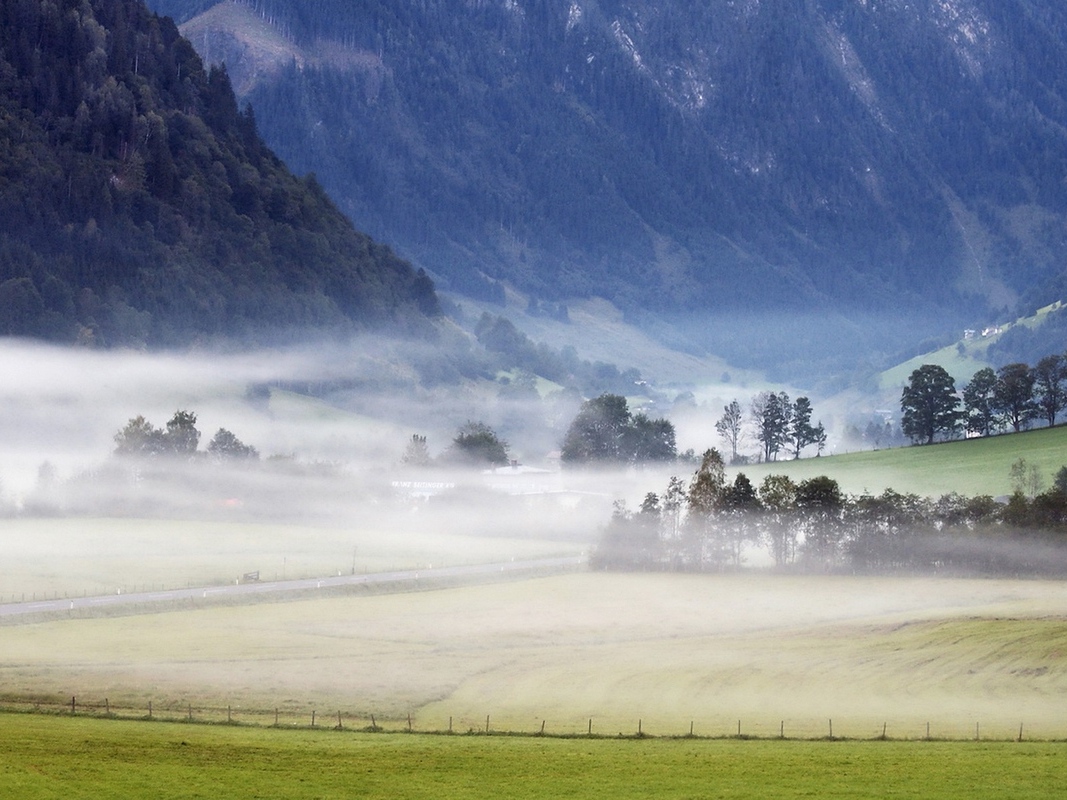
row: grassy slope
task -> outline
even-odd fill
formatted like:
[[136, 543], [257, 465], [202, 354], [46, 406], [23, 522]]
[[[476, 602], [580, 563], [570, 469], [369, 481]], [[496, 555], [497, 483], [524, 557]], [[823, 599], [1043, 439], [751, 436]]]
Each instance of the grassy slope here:
[[853, 493], [871, 492], [876, 494], [887, 488], [934, 497], [954, 491], [967, 496], [986, 495], [997, 496], [1011, 494], [1010, 468], [1013, 462], [1021, 458], [1041, 471], [1046, 487], [1050, 485], [1056, 472], [1067, 463], [1067, 426], [1001, 436], [944, 443], [930, 446], [916, 446], [746, 466], [739, 469], [757, 484], [768, 474], [786, 474], [798, 481], [825, 474], [838, 481], [844, 490]]
[[612, 741], [489, 737], [414, 737], [394, 735], [340, 735], [329, 732], [296, 732], [0, 715], [0, 740], [5, 743], [0, 766], [0, 794], [22, 800], [99, 798], [254, 797], [291, 798], [352, 797], [379, 798], [642, 798], [656, 796], [715, 798], [887, 797], [932, 800], [983, 796], [994, 787], [1008, 787], [1016, 800], [1053, 797], [1062, 789], [1063, 744], [997, 743], [974, 744], [877, 742]]

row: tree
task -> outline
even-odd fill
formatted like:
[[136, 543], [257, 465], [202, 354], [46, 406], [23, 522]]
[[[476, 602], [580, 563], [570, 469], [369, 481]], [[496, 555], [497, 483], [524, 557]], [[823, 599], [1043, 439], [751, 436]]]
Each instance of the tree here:
[[165, 450], [168, 454], [178, 456], [191, 456], [196, 453], [201, 435], [196, 427], [197, 415], [191, 411], [177, 410], [166, 425], [166, 429], [163, 435]]
[[681, 519], [681, 511], [687, 500], [687, 493], [683, 481], [676, 476], [671, 476], [662, 497], [661, 507], [665, 526], [665, 534], [668, 539], [673, 541], [678, 537]]
[[845, 499], [837, 482], [826, 476], [819, 476], [802, 482], [796, 487], [795, 504], [803, 517], [805, 557], [826, 569], [831, 569], [837, 562], [841, 536], [841, 513], [845, 503]]
[[614, 501], [611, 520], [605, 530], [600, 542], [591, 555], [590, 563], [593, 568], [613, 569], [647, 569], [658, 561], [660, 557], [658, 497], [650, 492], [644, 499], [640, 511], [635, 514], [628, 510], [624, 500]]
[[937, 436], [950, 437], [957, 431], [962, 417], [953, 379], [942, 366], [926, 364], [913, 371], [902, 391], [901, 403], [903, 432], [914, 442], [932, 443]]
[[963, 391], [964, 410], [967, 430], [986, 437], [1000, 428], [1001, 422], [994, 401], [994, 390], [996, 383], [996, 374], [991, 367], [986, 367], [976, 372]]
[[1023, 427], [1027, 427], [1037, 412], [1037, 407], [1034, 401], [1034, 373], [1026, 363], [1013, 363], [1001, 367], [997, 373], [997, 381], [994, 388], [994, 404], [997, 409], [1012, 426], [1015, 432], [1019, 432]]
[[667, 419], [651, 419], [641, 412], [632, 418], [625, 446], [633, 463], [638, 464], [673, 461], [677, 456], [675, 428]]
[[738, 450], [743, 432], [742, 410], [738, 401], [734, 399], [724, 407], [724, 415], [715, 423], [715, 429], [723, 440], [730, 446], [731, 454], [731, 464], [736, 464], [738, 460]]
[[510, 460], [506, 442], [499, 438], [493, 429], [484, 423], [468, 421], [458, 431], [449, 449], [449, 459], [456, 462], [471, 465], [487, 465], [496, 466], [508, 464]]
[[216, 460], [256, 460], [260, 457], [258, 451], [255, 447], [243, 443], [231, 432], [224, 428], [219, 428], [206, 449]]
[[717, 565], [722, 563], [724, 554], [722, 543], [715, 540], [715, 532], [712, 522], [720, 503], [725, 483], [725, 472], [722, 457], [716, 449], [707, 449], [702, 456], [701, 462], [690, 483], [687, 499], [687, 508], [688, 556], [701, 568], [707, 560]]
[[561, 450], [561, 460], [565, 463], [612, 463], [626, 460], [626, 436], [631, 420], [631, 415], [625, 398], [619, 395], [603, 394], [598, 397], [584, 402], [578, 414], [571, 424], [565, 436]]
[[406, 465], [418, 467], [424, 467], [430, 465], [430, 456], [427, 444], [427, 437], [423, 435], [413, 434], [406, 447], [401, 460]]
[[631, 415], [625, 396], [603, 394], [584, 403], [567, 431], [561, 450], [561, 458], [565, 464], [616, 464], [672, 461], [677, 457], [674, 425], [665, 419], [651, 419], [643, 413]]
[[738, 473], [733, 483], [723, 487], [719, 504], [725, 517], [721, 524], [723, 541], [734, 567], [741, 567], [744, 545], [755, 538], [755, 521], [756, 513], [760, 508], [760, 502], [755, 489], [748, 477], [743, 473]]
[[131, 420], [113, 437], [116, 445], [115, 455], [131, 457], [149, 457], [156, 456], [164, 452], [164, 431], [152, 426], [143, 416], [139, 415]]
[[792, 518], [796, 497], [796, 484], [786, 475], [767, 475], [762, 482], [759, 491], [759, 499], [763, 509], [764, 534], [777, 567], [782, 567], [791, 563], [795, 558], [797, 541], [797, 527]]
[[792, 406], [789, 425], [787, 431], [787, 441], [793, 452], [794, 459], [799, 459], [801, 451], [808, 445], [815, 444], [819, 445], [820, 452], [826, 441], [826, 434], [821, 422], [813, 427], [810, 422], [813, 411], [809, 398], [805, 397], [798, 397]]
[[792, 414], [792, 406], [786, 392], [776, 393], [765, 391], [758, 394], [752, 399], [751, 416], [756, 429], [756, 437], [763, 447], [763, 460], [767, 462], [777, 459], [777, 455], [788, 440]]
[[1039, 360], [1033, 371], [1035, 404], [1038, 411], [1050, 427], [1054, 425], [1057, 416], [1067, 405], [1067, 392], [1064, 387], [1064, 382], [1067, 377], [1067, 364], [1063, 355], [1049, 355]]

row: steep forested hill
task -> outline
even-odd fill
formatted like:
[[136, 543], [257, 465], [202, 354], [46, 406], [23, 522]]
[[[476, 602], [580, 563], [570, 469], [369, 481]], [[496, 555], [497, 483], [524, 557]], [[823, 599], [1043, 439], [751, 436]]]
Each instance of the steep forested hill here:
[[109, 344], [176, 344], [211, 336], [272, 336], [289, 329], [355, 327], [387, 322], [416, 324], [437, 311], [433, 283], [389, 250], [354, 230], [313, 178], [295, 178], [259, 138], [251, 111], [240, 112], [224, 67], [207, 70], [170, 19], [159, 19], [138, 0], [5, 0], [0, 5], [0, 333]]
[[[784, 327], [786, 313], [808, 313], [821, 327], [838, 314], [856, 323], [842, 339], [863, 348], [980, 317], [1055, 279], [1067, 261], [1067, 6], [1058, 0], [720, 0], [695, 4], [674, 0], [423, 0], [419, 3], [263, 0], [218, 5], [214, 0], [149, 0], [184, 23], [196, 47], [226, 61], [257, 113], [265, 137], [296, 170], [314, 169], [349, 217], [458, 290], [491, 297], [500, 278], [547, 299], [600, 293], [632, 311], [642, 308], [697, 314], [700, 329], [724, 338], [739, 316], [761, 315], [732, 346], [751, 346]], [[791, 333], [787, 343], [809, 344]]]

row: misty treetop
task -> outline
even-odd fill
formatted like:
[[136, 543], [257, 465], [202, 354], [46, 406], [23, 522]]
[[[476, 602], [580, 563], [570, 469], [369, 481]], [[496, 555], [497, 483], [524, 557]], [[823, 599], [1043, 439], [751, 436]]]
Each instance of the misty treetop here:
[[0, 335], [20, 335], [97, 345], [187, 344], [195, 338], [231, 336], [263, 339], [301, 328], [349, 330], [374, 324], [406, 324], [425, 331], [425, 316], [439, 313], [432, 281], [382, 245], [355, 231], [312, 177], [296, 178], [260, 140], [251, 109], [239, 110], [224, 66], [207, 69], [170, 19], [156, 17], [138, 0], [12, 0], [0, 4], [0, 219]]
[[1013, 482], [1018, 488], [1005, 504], [986, 496], [968, 498], [957, 494], [928, 498], [887, 489], [880, 495], [847, 496], [832, 477], [819, 476], [797, 483], [783, 475], [767, 475], [757, 488], [740, 472], [731, 483], [725, 479], [722, 455], [709, 449], [688, 484], [673, 476], [662, 494], [647, 492], [637, 512], [618, 501], [591, 561], [597, 568], [633, 570], [718, 571], [741, 569], [752, 550], [762, 549], [777, 570], [816, 572], [864, 572], [909, 571], [960, 574], [1067, 575], [1067, 466], [1059, 471], [1052, 489], [1038, 493], [1038, 481], [1024, 462], [1013, 466]]
[[[115, 446], [114, 455], [124, 458], [145, 459], [190, 459], [206, 455], [198, 449], [202, 433], [196, 428], [197, 414], [186, 410], [177, 410], [163, 428], [157, 428], [141, 415], [132, 418], [114, 436]], [[206, 454], [216, 461], [258, 460], [259, 456], [258, 450], [253, 446], [245, 444], [230, 431], [220, 427], [206, 448]]]
[[606, 393], [583, 403], [577, 415], [568, 428], [561, 447], [561, 461], [568, 466], [606, 466], [632, 464], [638, 465], [656, 462], [671, 462], [677, 457], [676, 436], [673, 424], [665, 419], [651, 419], [643, 413], [631, 414], [627, 399], [620, 395]]

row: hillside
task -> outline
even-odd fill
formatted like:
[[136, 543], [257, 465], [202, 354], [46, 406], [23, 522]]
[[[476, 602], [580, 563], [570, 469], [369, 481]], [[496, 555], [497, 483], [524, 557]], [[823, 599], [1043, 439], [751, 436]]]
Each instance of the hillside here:
[[239, 111], [225, 67], [207, 69], [170, 19], [159, 19], [138, 0], [55, 1], [21, 0], [0, 5], [0, 219], [0, 333], [90, 344], [171, 345], [231, 336], [262, 341], [309, 329], [350, 330], [385, 324], [425, 330], [427, 316], [438, 312], [432, 281], [384, 246], [355, 231], [313, 178], [296, 178], [260, 139], [251, 110]]
[[669, 316], [694, 349], [710, 349], [730, 361], [782, 365], [795, 374], [818, 366], [825, 350], [840, 364], [882, 358], [946, 329], [979, 326], [1024, 295], [1033, 308], [1048, 303], [1067, 250], [1062, 224], [1067, 188], [1059, 178], [1067, 147], [1067, 10], [1051, 0], [919, 0], [915, 3], [767, 2], [741, 4], [718, 0], [694, 9], [679, 2], [537, 0], [454, 4], [433, 0], [419, 4], [257, 1], [151, 0], [155, 9], [174, 16], [208, 57], [224, 59], [252, 102], [267, 140], [298, 171], [315, 170], [345, 213], [453, 290], [485, 299], [502, 298], [501, 280], [545, 300], [605, 296], [637, 320]]
[[887, 488], [903, 493], [913, 493], [934, 498], [953, 492], [969, 497], [978, 495], [1003, 496], [1012, 493], [1011, 465], [1020, 458], [1038, 469], [1043, 491], [1050, 487], [1058, 470], [1067, 465], [1067, 427], [1060, 426], [1018, 433], [948, 442], [926, 446], [914, 446], [749, 465], [738, 469], [730, 468], [729, 473], [743, 472], [757, 485], [768, 474], [784, 474], [799, 482], [823, 474], [836, 480], [845, 492], [879, 494]]

